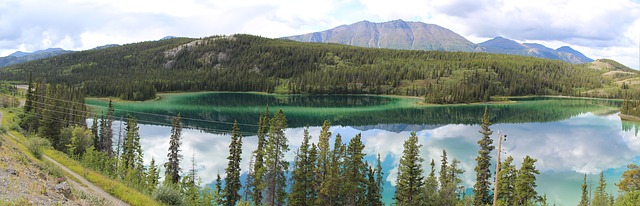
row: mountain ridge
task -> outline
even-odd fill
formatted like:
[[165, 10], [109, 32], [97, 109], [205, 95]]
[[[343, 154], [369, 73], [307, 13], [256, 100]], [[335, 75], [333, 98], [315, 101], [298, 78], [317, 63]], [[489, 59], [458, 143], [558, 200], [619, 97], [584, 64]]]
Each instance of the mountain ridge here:
[[475, 44], [453, 31], [435, 24], [430, 24], [422, 22], [405, 21], [400, 19], [386, 22], [378, 23], [367, 21], [361, 21], [347, 25], [341, 25], [332, 29], [316, 32], [298, 35], [283, 37], [280, 38], [302, 42], [335, 43], [361, 47], [376, 48], [388, 48], [393, 49], [416, 50], [456, 51], [471, 52], [482, 52], [517, 55], [559, 60], [575, 64], [587, 63], [594, 61], [583, 54], [567, 46], [561, 47], [555, 50], [540, 44], [530, 43], [520, 43], [513, 40], [502, 37], [496, 37], [487, 41]]
[[74, 52], [75, 51], [60, 49], [62, 48], [48, 48], [48, 49], [33, 51], [35, 52], [27, 52], [17, 51], [9, 55], [4, 57], [0, 57], [0, 68], [12, 65], [26, 62], [35, 60], [47, 58], [60, 55]]
[[421, 50], [456, 51], [478, 51], [475, 44], [456, 33], [446, 28], [433, 24], [428, 24], [421, 22], [409, 22], [401, 20], [395, 20], [381, 23], [375, 23], [368, 21], [362, 21], [347, 25], [342, 25], [333, 29], [301, 35], [282, 37], [284, 39], [305, 42], [337, 43], [370, 48], [385, 48], [398, 49]]

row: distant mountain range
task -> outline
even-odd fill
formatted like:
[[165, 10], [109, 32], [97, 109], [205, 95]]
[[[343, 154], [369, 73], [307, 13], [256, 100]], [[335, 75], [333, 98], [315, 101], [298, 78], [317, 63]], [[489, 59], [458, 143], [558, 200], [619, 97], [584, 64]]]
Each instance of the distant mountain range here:
[[64, 50], [60, 48], [49, 48], [44, 50], [39, 50], [32, 53], [19, 51], [13, 53], [8, 56], [4, 57], [0, 57], [0, 67], [3, 67], [11, 65], [39, 59], [47, 58], [51, 57], [72, 52], [74, 51]]
[[590, 62], [594, 61], [581, 53], [567, 46], [561, 47], [555, 50], [540, 44], [519, 43], [509, 39], [499, 37], [477, 44], [475, 44], [458, 34], [446, 28], [433, 24], [428, 24], [421, 22], [408, 22], [401, 20], [388, 21], [390, 22], [376, 23], [367, 21], [363, 21], [348, 25], [344, 25], [324, 31], [294, 36], [284, 37], [282, 38], [302, 42], [316, 42], [345, 44], [355, 46], [374, 48], [383, 48], [417, 50], [458, 51], [471, 52], [485, 52], [518, 55], [560, 60], [576, 64]]

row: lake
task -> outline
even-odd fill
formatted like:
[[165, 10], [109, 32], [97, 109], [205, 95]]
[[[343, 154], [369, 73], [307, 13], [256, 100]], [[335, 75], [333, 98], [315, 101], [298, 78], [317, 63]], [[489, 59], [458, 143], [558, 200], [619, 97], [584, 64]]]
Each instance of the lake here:
[[[415, 99], [378, 96], [352, 95], [279, 95], [253, 93], [204, 92], [192, 93], [162, 94], [160, 100], [141, 102], [115, 102], [116, 116], [124, 116], [127, 112], [137, 118], [140, 124], [141, 143], [146, 164], [154, 157], [160, 165], [166, 161], [170, 132], [170, 117], [180, 113], [183, 118], [182, 168], [190, 168], [191, 157], [195, 158], [199, 175], [205, 184], [213, 182], [217, 173], [223, 174], [226, 167], [231, 126], [234, 120], [238, 121], [243, 137], [242, 171], [246, 174], [251, 153], [256, 147], [257, 139], [255, 135], [259, 114], [264, 111], [267, 103], [272, 114], [281, 108], [287, 117], [289, 127], [286, 131], [291, 150], [286, 157], [293, 162], [293, 153], [301, 144], [304, 126], [309, 126], [312, 142], [317, 142], [321, 124], [326, 119], [332, 123], [331, 133], [342, 135], [344, 144], [357, 134], [361, 133], [367, 160], [373, 162], [377, 154], [382, 155], [385, 180], [384, 201], [392, 202], [398, 162], [402, 154], [403, 143], [414, 130], [420, 139], [424, 170], [429, 171], [428, 161], [435, 159], [438, 167], [441, 151], [446, 148], [450, 160], [455, 158], [461, 161], [461, 165], [465, 172], [462, 178], [465, 188], [472, 188], [475, 178], [474, 166], [478, 148], [476, 141], [481, 137], [479, 124], [486, 106], [489, 110], [495, 144], [498, 131], [509, 136], [502, 146], [504, 154], [513, 156], [518, 167], [526, 154], [537, 159], [536, 166], [541, 172], [537, 177], [537, 193], [547, 195], [550, 204], [563, 205], [576, 205], [579, 201], [583, 174], [588, 174], [589, 184], [596, 188], [599, 172], [604, 171], [607, 182], [607, 191], [616, 194], [618, 190], [614, 183], [619, 181], [621, 175], [629, 163], [640, 164], [640, 137], [637, 132], [640, 125], [620, 120], [617, 110], [621, 102], [613, 100], [556, 98], [548, 97], [514, 98], [515, 102], [503, 104], [435, 105], [431, 106], [417, 105]], [[97, 110], [103, 110], [107, 102], [97, 99], [88, 99], [87, 103]], [[116, 121], [114, 131], [118, 131], [120, 123]]]

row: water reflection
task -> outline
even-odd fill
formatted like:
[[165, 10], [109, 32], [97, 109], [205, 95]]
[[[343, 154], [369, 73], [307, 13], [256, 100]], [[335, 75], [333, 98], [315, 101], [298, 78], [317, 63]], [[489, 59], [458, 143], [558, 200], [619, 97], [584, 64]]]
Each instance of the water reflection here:
[[[562, 121], [539, 123], [516, 123], [496, 124], [491, 127], [494, 131], [500, 130], [509, 136], [508, 141], [504, 143], [503, 148], [507, 154], [513, 156], [517, 165], [521, 164], [522, 159], [526, 154], [539, 160], [536, 164], [541, 173], [538, 177], [538, 193], [546, 194], [551, 202], [560, 205], [575, 205], [579, 200], [583, 173], [588, 173], [595, 186], [597, 178], [596, 174], [604, 169], [608, 184], [607, 192], [616, 193], [615, 185], [626, 165], [633, 162], [637, 163], [640, 152], [640, 138], [635, 135], [635, 130], [626, 131], [621, 129], [623, 125], [616, 114], [602, 115], [586, 113]], [[447, 124], [442, 126], [426, 127], [418, 125], [390, 125], [394, 128], [421, 128], [418, 132], [420, 143], [424, 145], [421, 152], [426, 162], [433, 158], [437, 164], [443, 149], [447, 150], [450, 159], [455, 158], [461, 161], [464, 171], [463, 182], [467, 188], [471, 188], [475, 179], [474, 166], [480, 127], [477, 125]], [[389, 131], [382, 129], [385, 125], [367, 127], [335, 126], [331, 128], [333, 134], [341, 134], [345, 144], [357, 133], [362, 133], [365, 146], [364, 152], [368, 154], [366, 160], [373, 161], [376, 153], [383, 156], [383, 165], [387, 186], [384, 197], [387, 202], [391, 201], [398, 163], [401, 156], [403, 141], [409, 137], [411, 131]], [[218, 172], [223, 174], [227, 162], [229, 135], [205, 133], [187, 128], [183, 134], [183, 156], [182, 168], [190, 168], [189, 164], [192, 153], [195, 156], [199, 173], [205, 183], [212, 182]], [[166, 160], [170, 128], [162, 126], [141, 125], [142, 146], [145, 153], [145, 162], [149, 162], [153, 155], [160, 164]], [[293, 153], [299, 146], [302, 140], [303, 128], [288, 128], [286, 132], [292, 150], [285, 156], [289, 161], [293, 161]], [[242, 169], [246, 173], [251, 153], [256, 147], [256, 136], [245, 136], [243, 140]], [[321, 127], [310, 127], [310, 132], [313, 136], [311, 142], [316, 142]], [[425, 162], [424, 169], [428, 172], [428, 166]]]
[[[514, 163], [519, 165], [526, 154], [539, 160], [536, 164], [541, 173], [538, 177], [538, 193], [547, 195], [551, 203], [559, 205], [574, 205], [578, 203], [583, 172], [596, 182], [596, 174], [604, 170], [608, 185], [607, 192], [616, 193], [615, 184], [628, 163], [639, 162], [640, 147], [639, 126], [633, 123], [620, 121], [616, 111], [620, 103], [616, 101], [589, 99], [537, 98], [516, 99], [519, 103], [505, 104], [438, 106], [415, 106], [415, 100], [373, 96], [340, 95], [336, 96], [270, 95], [243, 93], [188, 93], [173, 95], [163, 95], [162, 101], [115, 103], [117, 117], [129, 112], [140, 121], [141, 145], [145, 153], [145, 162], [149, 162], [152, 156], [159, 163], [165, 163], [170, 133], [170, 117], [180, 113], [183, 117], [183, 155], [182, 168], [190, 168], [191, 156], [195, 157], [199, 174], [205, 183], [212, 183], [217, 173], [223, 174], [230, 140], [228, 133], [234, 119], [238, 121], [244, 137], [241, 170], [246, 173], [251, 153], [256, 147], [256, 124], [259, 114], [264, 111], [264, 105], [269, 104], [272, 111], [284, 109], [290, 127], [285, 132], [288, 138], [291, 150], [285, 157], [290, 161], [302, 141], [304, 125], [310, 125], [311, 141], [316, 143], [322, 121], [331, 120], [333, 134], [342, 134], [344, 144], [358, 133], [362, 133], [366, 156], [365, 160], [373, 162], [378, 152], [383, 158], [383, 167], [386, 182], [383, 197], [386, 202], [391, 202], [403, 141], [409, 137], [411, 131], [416, 131], [423, 146], [421, 152], [425, 162], [425, 171], [429, 171], [427, 163], [434, 158], [438, 165], [443, 148], [447, 150], [450, 159], [455, 158], [461, 161], [461, 166], [464, 171], [463, 184], [470, 189], [475, 181], [474, 167], [480, 128], [478, 124], [486, 106], [489, 110], [494, 135], [499, 130], [510, 137], [503, 147], [504, 151], [515, 158]], [[93, 99], [86, 101], [97, 110], [103, 109], [107, 102]]]

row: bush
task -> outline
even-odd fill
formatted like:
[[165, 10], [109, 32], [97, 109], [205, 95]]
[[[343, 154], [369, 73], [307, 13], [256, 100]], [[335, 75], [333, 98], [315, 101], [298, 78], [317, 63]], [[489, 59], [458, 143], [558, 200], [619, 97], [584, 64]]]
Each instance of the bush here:
[[46, 139], [38, 137], [32, 137], [27, 140], [27, 147], [32, 154], [37, 158], [40, 159], [42, 156], [42, 151], [45, 149], [50, 147], [51, 145], [51, 143]]
[[156, 200], [167, 205], [181, 205], [183, 204], [182, 197], [179, 190], [174, 186], [163, 185], [159, 185], [153, 192], [152, 197]]

